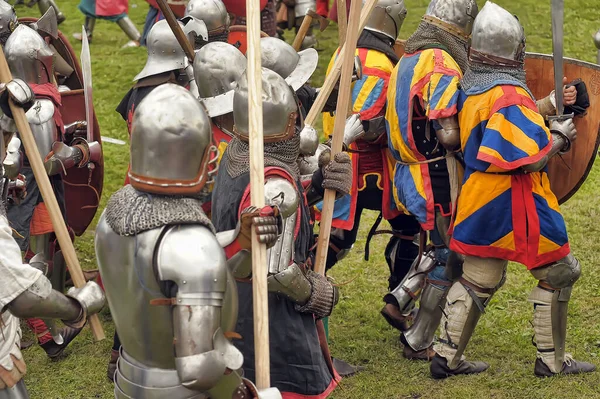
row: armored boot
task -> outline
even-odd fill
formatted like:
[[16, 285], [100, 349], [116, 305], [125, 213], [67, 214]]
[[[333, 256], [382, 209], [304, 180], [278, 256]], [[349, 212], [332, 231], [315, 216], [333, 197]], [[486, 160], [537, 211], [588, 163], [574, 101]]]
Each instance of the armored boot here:
[[414, 322], [412, 326], [401, 335], [401, 340], [404, 345], [403, 353], [405, 358], [412, 360], [431, 360], [434, 353], [431, 347], [433, 343], [434, 336], [441, 319], [443, 309], [449, 286], [435, 285], [428, 280], [421, 296], [420, 307]]
[[430, 366], [431, 375], [435, 379], [441, 379], [456, 375], [481, 373], [490, 367], [486, 362], [470, 362], [464, 359], [463, 354], [481, 316], [494, 293], [502, 286], [505, 280], [505, 272], [507, 261], [496, 259], [488, 259], [472, 257], [466, 257], [462, 277], [452, 285], [448, 292], [445, 309], [440, 326], [441, 332], [439, 342], [434, 347], [436, 354]]
[[[84, 25], [87, 33], [88, 38], [88, 42], [91, 43], [93, 35], [93, 31], [95, 27], [96, 20], [95, 18], [86, 16]], [[77, 32], [73, 34], [73, 37], [77, 40], [81, 41], [82, 39], [82, 34], [78, 32]]]
[[66, 20], [66, 19], [65, 15], [61, 12], [54, 0], [39, 0], [38, 5], [41, 15], [43, 15], [47, 12], [49, 8], [53, 7], [56, 14], [57, 23], [60, 24]]
[[528, 301], [534, 305], [534, 317], [533, 322], [537, 352], [537, 357], [534, 369], [534, 374], [539, 377], [548, 377], [556, 375], [561, 375], [585, 373], [594, 371], [596, 368], [593, 364], [573, 359], [571, 355], [565, 352], [566, 328], [568, 302], [570, 298], [572, 287], [568, 287], [560, 289], [554, 289], [542, 282], [533, 289]]
[[118, 20], [117, 23], [124, 33], [129, 37], [130, 41], [122, 47], [130, 47], [139, 47], [140, 43], [141, 35], [136, 27], [128, 16], [126, 16], [123, 18]]

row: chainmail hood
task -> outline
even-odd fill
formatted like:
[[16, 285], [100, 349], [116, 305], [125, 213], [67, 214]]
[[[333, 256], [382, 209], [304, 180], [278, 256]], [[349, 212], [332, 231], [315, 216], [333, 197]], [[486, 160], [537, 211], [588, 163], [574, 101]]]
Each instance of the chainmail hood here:
[[[465, 73], [463, 78], [460, 83], [462, 88], [467, 95], [474, 95], [483, 93], [496, 86], [505, 84], [522, 87], [528, 92], [531, 98], [535, 100], [535, 98], [527, 86], [525, 69], [523, 64], [519, 67], [494, 66], [483, 64], [476, 62], [470, 62], [468, 69]], [[523, 52], [521, 61], [524, 61], [525, 52]]]
[[113, 231], [122, 236], [132, 236], [148, 230], [168, 225], [185, 224], [199, 224], [209, 228], [215, 233], [213, 225], [202, 209], [202, 200], [188, 197], [155, 195], [138, 191], [129, 184], [116, 192], [109, 200], [105, 212], [105, 219]]
[[[264, 165], [280, 167], [290, 173], [296, 181], [300, 174], [297, 162], [299, 156], [300, 146], [300, 135], [296, 128], [296, 132], [292, 138], [277, 142], [264, 144]], [[226, 150], [228, 155], [226, 167], [227, 171], [231, 178], [235, 178], [241, 175], [249, 172], [249, 144], [235, 136], [230, 142]]]
[[436, 45], [442, 45], [449, 53], [460, 67], [463, 73], [468, 67], [468, 57], [467, 53], [468, 47], [468, 43], [466, 40], [453, 35], [440, 28], [425, 21], [421, 21], [417, 29], [406, 41], [405, 50], [406, 53], [412, 53], [429, 48], [436, 47]]

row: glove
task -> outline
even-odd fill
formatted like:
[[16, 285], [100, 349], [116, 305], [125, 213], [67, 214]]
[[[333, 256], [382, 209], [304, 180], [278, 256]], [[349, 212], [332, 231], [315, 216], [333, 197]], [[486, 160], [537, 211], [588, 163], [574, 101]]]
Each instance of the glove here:
[[8, 197], [9, 203], [18, 205], [24, 200], [27, 195], [26, 178], [24, 175], [20, 174], [13, 180], [9, 180], [8, 186], [7, 191], [8, 189]]
[[337, 153], [332, 161], [325, 163], [325, 160], [330, 160], [331, 156], [330, 151], [324, 151], [319, 158], [319, 165], [327, 165], [321, 168], [323, 177], [322, 187], [325, 189], [330, 189], [334, 190], [340, 194], [345, 195], [349, 194], [352, 186], [352, 163], [348, 154], [344, 152]]
[[349, 117], [346, 120], [344, 131], [344, 136], [343, 141], [346, 146], [348, 146], [363, 136], [365, 133], [364, 127], [360, 118], [360, 114], [354, 114]]
[[571, 147], [571, 143], [576, 140], [577, 135], [577, 131], [573, 122], [572, 118], [564, 120], [552, 120], [550, 123], [550, 129], [551, 133], [556, 134], [563, 138], [565, 140], [565, 144], [561, 150], [562, 153], [569, 151]]
[[81, 135], [85, 136], [87, 132], [87, 121], [76, 121], [71, 123], [64, 126], [65, 132], [65, 134], [68, 134]]
[[88, 281], [83, 287], [79, 288], [73, 287], [68, 290], [66, 296], [73, 299], [78, 302], [81, 307], [80, 316], [75, 320], [62, 320], [66, 325], [73, 328], [82, 328], [85, 324], [89, 316], [98, 313], [104, 306], [106, 301], [105, 294], [98, 284], [92, 281]]
[[0, 96], [0, 108], [8, 117], [13, 118], [12, 112], [11, 112], [8, 99], [12, 99], [15, 104], [23, 108], [26, 113], [33, 104], [35, 97], [33, 91], [26, 82], [20, 79], [14, 79], [2, 86], [2, 93]]
[[258, 208], [251, 206], [242, 211], [240, 219], [240, 230], [237, 239], [242, 249], [251, 250], [251, 236], [252, 228], [254, 227], [260, 243], [266, 244], [268, 248], [272, 247], [276, 242], [281, 231], [282, 221], [279, 215], [279, 209], [276, 207], [266, 206], [259, 210]]
[[[586, 114], [588, 109], [590, 105], [589, 96], [585, 82], [580, 79], [577, 79], [565, 86], [565, 114], [573, 113], [577, 116]], [[576, 96], [575, 100], [572, 103], [571, 101], [567, 102], [566, 100], [568, 91], [572, 91], [575, 90]]]
[[319, 137], [317, 132], [312, 126], [308, 125], [304, 125], [304, 126], [300, 133], [300, 155], [314, 155], [317, 148], [319, 144]]

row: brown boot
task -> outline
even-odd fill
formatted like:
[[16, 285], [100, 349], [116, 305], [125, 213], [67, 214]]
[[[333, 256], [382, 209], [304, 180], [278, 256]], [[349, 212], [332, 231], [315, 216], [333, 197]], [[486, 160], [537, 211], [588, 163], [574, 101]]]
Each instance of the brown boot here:
[[107, 376], [110, 381], [114, 382], [114, 376], [116, 372], [117, 368], [117, 362], [120, 356], [120, 354], [118, 350], [116, 350], [112, 349], [110, 359], [108, 365], [107, 372]]
[[418, 351], [413, 350], [409, 345], [404, 345], [403, 350], [403, 355], [406, 359], [411, 360], [431, 361], [433, 357], [434, 357], [436, 353], [433, 349], [433, 345], [429, 346], [429, 347], [422, 350]]
[[391, 326], [401, 331], [406, 331], [410, 327], [410, 323], [413, 319], [412, 311], [409, 315], [405, 315], [401, 313], [398, 307], [393, 305], [394, 304], [387, 303], [383, 308], [380, 313]]

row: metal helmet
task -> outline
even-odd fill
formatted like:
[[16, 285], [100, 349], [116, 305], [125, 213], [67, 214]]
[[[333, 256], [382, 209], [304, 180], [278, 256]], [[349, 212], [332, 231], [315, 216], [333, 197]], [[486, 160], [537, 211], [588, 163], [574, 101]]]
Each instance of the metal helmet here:
[[[383, 34], [395, 41], [398, 36], [401, 27], [407, 15], [407, 10], [403, 0], [379, 0], [368, 19], [364, 29]], [[363, 4], [367, 1], [363, 0]]]
[[190, 0], [185, 11], [185, 16], [192, 16], [200, 20], [204, 21], [208, 30], [209, 41], [217, 36], [225, 34], [224, 39], [226, 39], [226, 34], [228, 33], [230, 24], [230, 18], [224, 3], [220, 0]]
[[473, 24], [478, 12], [478, 8], [476, 0], [431, 0], [423, 20], [437, 26], [458, 37], [467, 38], [471, 35]]
[[[161, 20], [156, 22], [149, 32], [147, 38], [147, 49], [148, 57], [145, 65], [141, 72], [134, 78], [134, 81], [150, 76], [170, 71], [178, 70], [186, 68], [188, 64], [186, 56], [178, 41], [173, 33], [166, 20]], [[183, 23], [179, 22], [180, 26], [184, 29]]]
[[47, 83], [52, 81], [53, 73], [53, 52], [46, 42], [36, 31], [25, 25], [20, 24], [9, 37], [4, 47], [4, 52], [8, 65], [13, 77], [21, 79], [28, 83], [41, 84]]
[[175, 84], [166, 83], [152, 90], [139, 104], [134, 113], [131, 132], [130, 160], [131, 166], [129, 175], [132, 186], [140, 191], [166, 195], [191, 195], [200, 193], [209, 178], [208, 166], [210, 162], [211, 153], [214, 149], [211, 143], [212, 137], [211, 122], [199, 101], [186, 89]]
[[233, 91], [237, 82], [246, 68], [247, 61], [243, 54], [234, 46], [223, 42], [211, 42], [202, 47], [196, 54], [193, 65], [195, 81], [198, 87], [200, 97], [204, 104], [211, 118], [232, 112], [233, 108]]
[[514, 66], [521, 65], [524, 59], [525, 45], [525, 35], [524, 30], [518, 19], [512, 14], [503, 8], [492, 2], [488, 1], [477, 16], [473, 28], [470, 51], [470, 61], [475, 62], [500, 66]]
[[275, 72], [285, 79], [288, 84], [296, 91], [309, 80], [316, 69], [318, 64], [318, 52], [313, 48], [306, 49], [298, 52], [290, 45], [283, 40], [273, 37], [265, 37], [260, 39], [261, 53], [261, 66]]
[[[263, 118], [263, 129], [264, 143], [284, 141], [292, 137], [295, 131], [296, 119], [298, 115], [298, 103], [294, 91], [280, 75], [269, 69], [262, 68], [262, 96]], [[233, 111], [234, 125], [233, 131], [235, 135], [243, 140], [248, 142], [249, 134], [248, 101], [248, 83], [246, 70], [240, 79], [234, 91]]]
[[18, 24], [16, 12], [12, 6], [6, 2], [2, 0], [0, 0], [0, 44], [4, 45], [10, 35], [16, 28]]

